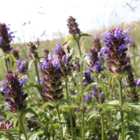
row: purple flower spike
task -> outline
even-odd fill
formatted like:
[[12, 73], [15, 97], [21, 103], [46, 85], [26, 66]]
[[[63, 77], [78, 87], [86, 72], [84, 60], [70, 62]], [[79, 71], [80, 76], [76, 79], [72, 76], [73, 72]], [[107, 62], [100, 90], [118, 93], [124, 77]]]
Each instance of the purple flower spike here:
[[101, 99], [105, 98], [104, 97], [104, 93], [102, 91], [100, 94]]

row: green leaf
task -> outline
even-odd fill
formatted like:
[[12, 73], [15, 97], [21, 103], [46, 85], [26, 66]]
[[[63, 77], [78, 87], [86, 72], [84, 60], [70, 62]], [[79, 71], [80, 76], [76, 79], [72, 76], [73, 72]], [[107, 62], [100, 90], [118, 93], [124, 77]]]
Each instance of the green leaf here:
[[81, 33], [80, 35], [80, 39], [82, 36], [92, 36], [86, 33]]
[[111, 101], [107, 103], [102, 104], [101, 107], [103, 109], [104, 109], [108, 106], [119, 106], [119, 101], [117, 100], [113, 100], [115, 101]]
[[67, 43], [71, 40], [75, 38], [71, 35], [69, 35], [65, 42]]
[[131, 107], [134, 108], [138, 110], [140, 110], [140, 103], [128, 103], [123, 106], [127, 107]]
[[51, 102], [45, 102], [42, 106], [42, 108], [44, 108], [49, 105], [50, 105], [54, 107], [56, 106], [56, 104]]
[[50, 121], [49, 115], [50, 117], [49, 113], [44, 112], [44, 117], [47, 122]]
[[9, 57], [12, 62], [15, 62], [16, 61], [15, 57], [11, 54], [9, 54]]
[[29, 140], [36, 140], [38, 135], [38, 133], [36, 132], [32, 132], [34, 133], [29, 134]]
[[26, 68], [29, 69], [30, 68], [32, 64], [35, 60], [30, 60], [30, 59], [26, 61]]
[[20, 117], [23, 121], [24, 118], [27, 113], [31, 113], [35, 115], [36, 116], [38, 116], [35, 111], [34, 111], [30, 108], [29, 108], [25, 109], [25, 110], [21, 112]]
[[96, 118], [100, 116], [99, 111], [97, 110], [92, 110], [94, 111], [90, 111], [87, 115], [87, 121], [91, 121], [89, 120], [93, 118], [93, 117], [97, 117]]

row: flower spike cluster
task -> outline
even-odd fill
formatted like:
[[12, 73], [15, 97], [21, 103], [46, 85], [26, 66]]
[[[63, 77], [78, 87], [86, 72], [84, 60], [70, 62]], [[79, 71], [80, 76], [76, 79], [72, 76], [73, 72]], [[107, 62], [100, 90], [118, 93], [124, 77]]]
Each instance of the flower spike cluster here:
[[125, 60], [126, 56], [126, 52], [127, 50], [126, 45], [130, 42], [129, 39], [133, 39], [133, 37], [129, 36], [127, 32], [131, 30], [130, 28], [124, 31], [124, 33], [123, 33], [121, 28], [117, 28], [107, 32], [100, 34], [105, 38], [101, 41], [104, 42], [107, 48], [109, 48], [108, 56], [109, 70], [112, 73], [116, 73], [120, 74], [121, 73], [125, 73], [127, 71], [128, 67], [126, 64], [127, 64], [127, 61]]
[[124, 33], [123, 33], [121, 28], [119, 28], [100, 34], [105, 38], [102, 41], [104, 42], [107, 48], [109, 48], [108, 57], [109, 71], [114, 74], [114, 73], [121, 74], [127, 74], [128, 78], [128, 86], [129, 86], [131, 90], [129, 91], [128, 92], [128, 97], [130, 98], [132, 94], [132, 101], [134, 102], [139, 100], [138, 97], [138, 95], [135, 88], [136, 85], [134, 81], [134, 77], [132, 72], [132, 68], [129, 60], [127, 55], [126, 54], [127, 48], [126, 46], [129, 42], [130, 44], [130, 39], [133, 40], [133, 37], [129, 36], [127, 32], [131, 30], [130, 28], [124, 31]]
[[89, 59], [90, 61], [90, 65], [91, 69], [95, 72], [99, 72], [104, 71], [105, 67], [104, 66], [104, 61], [102, 57], [99, 57], [98, 53], [100, 53], [101, 47], [100, 41], [97, 35], [96, 34], [94, 41], [94, 46], [91, 50], [90, 48], [90, 54], [88, 54]]
[[5, 124], [3, 122], [0, 126], [0, 131], [8, 131], [12, 129], [14, 124], [13, 125], [13, 120], [12, 122], [6, 121]]
[[57, 58], [54, 58], [52, 54], [50, 54], [48, 55], [48, 59], [43, 59], [41, 60], [42, 64], [41, 63], [42, 70], [44, 77], [41, 81], [44, 86], [43, 92], [44, 96], [44, 100], [47, 101], [57, 101], [63, 98], [63, 94], [62, 93], [63, 89], [61, 79], [62, 71], [61, 73], [59, 61], [61, 61]]
[[10, 42], [13, 40], [14, 36], [12, 36], [13, 32], [9, 32], [10, 30], [10, 28], [4, 23], [0, 23], [0, 47], [3, 51], [5, 53], [6, 52], [10, 52], [12, 49], [10, 45]]
[[65, 43], [63, 47], [62, 48], [61, 44], [57, 43], [57, 45], [56, 43], [57, 49], [53, 49], [55, 55], [57, 55], [59, 60], [60, 60], [59, 63], [60, 63], [60, 67], [62, 72], [62, 76], [65, 77], [68, 75], [70, 75], [71, 71], [71, 66], [70, 62], [72, 58], [71, 50], [70, 50], [68, 45], [66, 44]]
[[3, 82], [3, 85], [1, 89], [1, 92], [7, 96], [5, 99], [7, 105], [9, 105], [9, 106], [8, 110], [12, 112], [15, 112], [25, 109], [27, 106], [25, 101], [28, 95], [29, 94], [24, 93], [24, 91], [22, 87], [24, 86], [22, 85], [27, 85], [27, 84], [24, 80], [27, 76], [25, 75], [20, 78], [18, 78], [18, 73], [16, 72], [17, 73], [12, 73], [6, 76], [6, 83]]
[[67, 19], [68, 24], [67, 25], [69, 29], [69, 33], [74, 36], [74, 35], [79, 34], [80, 34], [80, 29], [78, 28], [78, 24], [76, 23], [76, 19], [71, 16], [70, 16], [68, 20]]

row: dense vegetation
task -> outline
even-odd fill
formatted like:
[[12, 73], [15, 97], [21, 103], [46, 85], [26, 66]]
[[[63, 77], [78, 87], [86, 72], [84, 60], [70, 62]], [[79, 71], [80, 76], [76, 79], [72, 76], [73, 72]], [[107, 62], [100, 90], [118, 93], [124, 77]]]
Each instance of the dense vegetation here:
[[52, 41], [40, 42], [30, 42], [26, 44], [11, 44], [14, 39], [13, 34], [5, 23], [0, 23], [0, 42], [1, 54], [0, 61], [1, 65], [0, 70], [0, 90], [1, 94], [0, 115], [0, 134], [1, 140], [47, 140], [66, 140], [70, 139], [75, 140], [138, 140], [140, 139], [139, 131], [140, 121], [139, 85], [140, 87], [139, 60], [139, 51], [138, 47], [139, 43], [139, 23], [137, 25], [132, 25], [132, 30], [129, 25], [116, 27], [112, 27], [106, 31], [104, 30], [94, 32], [92, 36], [84, 32], [83, 34], [76, 21], [73, 17], [69, 17], [67, 25], [69, 30], [69, 34], [66, 39], [57, 39]]

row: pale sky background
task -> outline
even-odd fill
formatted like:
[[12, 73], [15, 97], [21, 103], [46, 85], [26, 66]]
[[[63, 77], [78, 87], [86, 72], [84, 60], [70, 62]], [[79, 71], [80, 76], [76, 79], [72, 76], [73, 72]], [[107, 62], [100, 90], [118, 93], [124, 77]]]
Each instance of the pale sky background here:
[[[14, 42], [25, 42], [34, 41], [38, 38], [41, 40], [49, 40], [53, 38], [57, 38], [59, 35], [55, 33], [61, 33], [64, 35], [68, 34], [67, 22], [68, 16], [72, 16], [76, 18], [80, 28], [82, 32], [87, 32], [95, 29], [106, 28], [113, 24], [118, 23], [125, 23], [140, 20], [140, 0], [0, 0], [0, 22], [3, 23], [10, 24], [11, 31], [15, 31], [14, 32], [15, 37]], [[128, 5], [131, 4], [132, 8]], [[135, 9], [133, 12], [133, 8]], [[23, 24], [26, 22], [24, 26]], [[44, 33], [42, 37], [41, 35]]]

